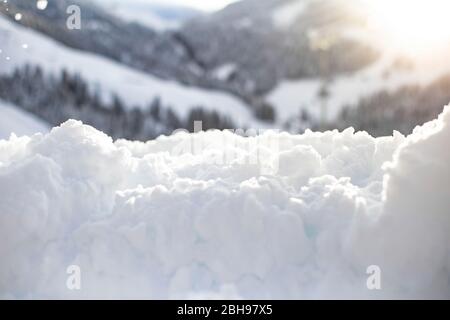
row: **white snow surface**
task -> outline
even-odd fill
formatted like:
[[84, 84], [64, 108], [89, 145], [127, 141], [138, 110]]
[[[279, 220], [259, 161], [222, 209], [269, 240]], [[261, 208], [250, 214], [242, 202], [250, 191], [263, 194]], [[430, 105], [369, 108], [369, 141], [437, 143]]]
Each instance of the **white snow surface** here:
[[11, 134], [19, 135], [31, 135], [37, 133], [47, 133], [51, 128], [41, 120], [34, 116], [8, 103], [4, 102], [0, 99], [0, 139], [5, 139], [9, 138]]
[[[115, 141], [93, 128], [71, 119], [49, 133], [0, 141], [0, 298], [189, 298], [369, 298], [450, 298], [450, 148], [450, 105], [436, 120], [419, 127], [408, 138], [396, 132], [392, 137], [374, 138], [363, 132], [355, 133], [353, 129], [296, 135], [271, 131], [251, 138], [224, 131], [203, 132], [195, 134], [181, 133], [147, 142]], [[81, 267], [81, 290], [67, 290], [67, 268], [70, 264]], [[372, 264], [381, 267], [381, 290], [367, 290], [367, 270]]]

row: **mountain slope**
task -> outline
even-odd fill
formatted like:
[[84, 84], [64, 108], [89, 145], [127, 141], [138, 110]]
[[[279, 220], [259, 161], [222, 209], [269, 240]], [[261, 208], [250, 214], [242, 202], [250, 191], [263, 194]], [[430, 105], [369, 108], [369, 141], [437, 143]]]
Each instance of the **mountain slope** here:
[[[1, 65], [0, 73], [12, 73], [15, 68], [26, 64], [42, 66], [45, 72], [57, 74], [64, 69], [73, 74], [78, 74], [88, 81], [92, 89], [98, 93], [105, 100], [111, 99], [113, 94], [117, 95], [130, 106], [147, 107], [156, 97], [160, 97], [162, 105], [169, 106], [181, 117], [186, 117], [191, 109], [198, 107], [202, 107], [207, 110], [214, 110], [222, 114], [228, 115], [241, 126], [256, 126], [261, 125], [253, 117], [248, 106], [240, 100], [228, 94], [216, 91], [184, 86], [174, 81], [163, 80], [120, 64], [104, 57], [68, 48], [53, 40], [43, 35], [9, 21], [0, 15], [0, 37], [2, 44]], [[22, 46], [26, 43], [26, 49]], [[9, 56], [9, 60], [4, 59]]]
[[[50, 3], [47, 10], [38, 13], [26, 0], [15, 0], [10, 8], [20, 8], [24, 15], [20, 23], [37, 31], [30, 38], [46, 39], [41, 51], [40, 40], [26, 50], [22, 49], [22, 41], [7, 39], [12, 24], [3, 31], [5, 53], [11, 60], [1, 68], [17, 67], [24, 63], [41, 64], [58, 73], [63, 67], [71, 73], [79, 73], [106, 99], [117, 93], [131, 108], [134, 104], [143, 107], [160, 95], [163, 105], [173, 107], [181, 117], [185, 117], [196, 106], [226, 114], [238, 125], [267, 126], [254, 118], [269, 120], [271, 126], [300, 132], [307, 128], [323, 128], [323, 120], [331, 128], [342, 127], [341, 119], [348, 108], [355, 108], [381, 94], [392, 94], [402, 101], [408, 101], [408, 95], [401, 97], [395, 92], [406, 93], [405, 87], [416, 86], [426, 87], [450, 73], [450, 64], [447, 57], [450, 51], [434, 52], [431, 59], [419, 59], [406, 48], [390, 47], [384, 42], [383, 35], [370, 27], [367, 9], [361, 4], [366, 0], [243, 0], [215, 13], [196, 17], [178, 30], [160, 32], [122, 20], [118, 14], [104, 6], [99, 8], [86, 1], [77, 0], [83, 11], [83, 29], [79, 31], [67, 31], [64, 26], [66, 16], [64, 8], [68, 0]], [[392, 99], [391, 104], [378, 108], [387, 114], [390, 106], [396, 107], [398, 99]], [[433, 108], [440, 109], [445, 94], [433, 103]], [[418, 118], [408, 120], [408, 129], [415, 123], [419, 125]], [[7, 14], [12, 19], [15, 10], [10, 10]], [[66, 49], [61, 44], [84, 51]], [[345, 125], [360, 125], [345, 121]], [[373, 122], [365, 118], [364, 123]]]
[[450, 73], [450, 64], [448, 60], [450, 50], [437, 53], [430, 59], [426, 59], [419, 61], [412, 61], [396, 52], [385, 51], [380, 59], [371, 66], [356, 72], [337, 76], [332, 81], [325, 83], [323, 79], [318, 77], [307, 79], [291, 80], [287, 79], [282, 81], [272, 90], [267, 94], [266, 99], [277, 109], [278, 119], [281, 123], [289, 121], [294, 117], [298, 118], [302, 111], [307, 111], [309, 115], [317, 119], [321, 117], [320, 110], [323, 99], [321, 92], [325, 85], [327, 92], [326, 103], [328, 108], [326, 116], [329, 121], [335, 121], [344, 107], [356, 105], [361, 100], [382, 92], [394, 92], [408, 86], [427, 86]]
[[309, 32], [315, 29], [331, 29], [340, 36], [325, 54], [333, 61], [326, 72], [331, 75], [358, 70], [376, 60], [378, 56], [377, 51], [365, 42], [356, 41], [343, 33], [349, 28], [359, 28], [363, 23], [349, 7], [347, 1], [337, 0], [320, 1], [300, 0], [247, 0], [230, 5], [223, 10], [209, 16], [192, 19], [180, 32], [194, 50], [196, 58], [208, 71], [229, 63], [236, 63], [238, 71], [230, 81], [234, 84], [234, 89], [259, 94], [264, 93], [272, 89], [283, 78], [303, 78], [316, 76], [324, 72], [321, 68], [318, 54], [311, 48]]
[[165, 31], [180, 28], [185, 21], [202, 14], [202, 13], [192, 8], [168, 3], [143, 0], [130, 0], [126, 1], [118, 0], [94, 0], [96, 4], [120, 19], [131, 22], [135, 22], [154, 30], [159, 31]]
[[35, 133], [47, 133], [50, 127], [41, 120], [30, 114], [21, 110], [17, 107], [5, 102], [0, 99], [0, 139], [8, 139], [12, 133], [16, 134], [17, 136], [28, 135], [32, 135]]
[[[244, 0], [210, 16], [196, 19], [190, 22], [181, 32], [195, 50], [194, 54], [208, 72], [214, 76], [220, 70], [230, 70], [229, 66], [233, 66], [232, 71], [222, 78], [237, 92], [244, 95], [250, 92], [265, 99], [274, 109], [277, 115], [277, 125], [295, 130], [325, 121], [334, 127], [345, 107], [358, 105], [363, 99], [369, 99], [374, 95], [385, 92], [394, 92], [408, 86], [427, 86], [450, 73], [450, 46], [434, 50], [430, 56], [420, 56], [413, 50], [386, 41], [386, 30], [378, 30], [371, 22], [371, 13], [366, 0]], [[442, 107], [436, 103], [434, 107]]]
[[[44, 136], [0, 142], [0, 299], [389, 299], [449, 299], [450, 237], [450, 149], [450, 106], [437, 119], [423, 126], [407, 137], [400, 135], [378, 138], [352, 130], [296, 135], [285, 133], [246, 137], [226, 131], [176, 135], [142, 143], [122, 140], [114, 143], [110, 137], [77, 121], [68, 121]], [[67, 267], [75, 265], [82, 270], [82, 290], [67, 290]], [[376, 266], [382, 270], [382, 290], [369, 290], [367, 271]]]
[[[191, 58], [185, 47], [170, 33], [164, 32], [162, 33], [139, 24], [131, 23], [126, 19], [122, 19], [114, 15], [109, 8], [96, 6], [92, 1], [82, 0], [66, 0], [50, 1], [45, 10], [38, 10], [34, 1], [22, 0], [15, 0], [7, 3], [0, 3], [0, 12], [14, 21], [14, 14], [20, 11], [22, 18], [18, 23], [36, 30], [69, 47], [102, 55], [142, 71], [161, 77], [180, 80], [189, 83], [199, 68]], [[82, 14], [82, 25], [80, 30], [69, 30], [66, 26], [67, 13], [65, 8], [74, 4], [80, 6]]]

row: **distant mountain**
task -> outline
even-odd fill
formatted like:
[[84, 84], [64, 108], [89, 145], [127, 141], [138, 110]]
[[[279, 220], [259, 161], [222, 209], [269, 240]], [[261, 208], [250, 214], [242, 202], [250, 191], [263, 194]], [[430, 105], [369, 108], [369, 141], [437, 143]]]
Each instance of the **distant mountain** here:
[[[135, 23], [130, 23], [121, 19], [110, 12], [106, 12], [104, 7], [94, 6], [91, 1], [75, 0], [50, 1], [45, 10], [38, 10], [33, 2], [26, 0], [14, 0], [5, 5], [0, 5], [0, 12], [14, 22], [35, 30], [69, 47], [76, 49], [101, 55], [138, 70], [165, 79], [171, 79], [183, 84], [193, 86], [224, 91], [239, 95], [251, 109], [255, 116], [262, 119], [273, 119], [273, 110], [268, 110], [267, 106], [243, 92], [235, 92], [227, 81], [205, 74], [204, 66], [196, 58], [194, 48], [177, 32], [160, 32]], [[77, 4], [81, 6], [82, 12], [82, 30], [70, 30], [66, 28], [66, 8], [71, 4]], [[17, 11], [23, 15], [21, 21], [15, 21], [14, 16]]]
[[0, 100], [0, 139], [9, 139], [11, 132], [19, 136], [26, 135], [30, 135], [34, 134], [38, 132], [43, 133], [48, 133], [50, 126], [40, 119], [35, 116], [24, 111], [20, 108], [13, 105]]
[[[57, 125], [70, 118], [79, 119], [104, 131], [116, 138], [125, 137], [129, 139], [149, 139], [161, 134], [168, 134], [178, 128], [190, 128], [194, 119], [204, 121], [204, 128], [232, 128], [236, 126], [242, 127], [259, 125], [252, 114], [250, 108], [240, 99], [225, 92], [183, 85], [174, 81], [164, 80], [119, 63], [100, 55], [69, 48], [43, 34], [17, 24], [0, 14], [0, 40], [1, 46], [0, 61], [0, 98], [40, 117], [52, 125]], [[135, 119], [137, 123], [143, 122], [142, 131], [135, 132]]]
[[203, 13], [190, 7], [171, 4], [163, 1], [133, 0], [124, 1], [122, 0], [94, 0], [95, 3], [106, 11], [111, 13], [117, 17], [126, 21], [135, 22], [155, 30], [162, 31], [175, 29], [179, 28], [182, 24], [188, 20], [203, 14]]
[[[46, 10], [38, 10], [34, 1], [24, 0], [14, 0], [5, 5], [0, 5], [0, 12], [7, 16], [14, 21], [14, 14], [19, 11], [22, 15], [22, 19], [17, 23], [43, 33], [69, 47], [102, 55], [139, 70], [153, 74], [163, 78], [181, 79], [188, 83], [194, 72], [198, 67], [190, 57], [190, 53], [180, 41], [170, 33], [161, 33], [139, 24], [130, 23], [99, 7], [94, 6], [92, 1], [82, 0], [67, 0], [49, 1]], [[66, 26], [67, 15], [66, 8], [72, 4], [77, 4], [81, 6], [82, 20], [82, 30], [69, 30]]]
[[[179, 32], [178, 38], [188, 44], [197, 63], [203, 67], [206, 78], [219, 80], [228, 85], [226, 89], [245, 97], [258, 97], [274, 109], [276, 125], [290, 130], [301, 131], [308, 127], [318, 129], [342, 127], [342, 123], [368, 130], [375, 134], [384, 134], [397, 125], [404, 133], [408, 133], [425, 119], [431, 119], [441, 111], [446, 99], [450, 99], [450, 95], [441, 94], [442, 90], [435, 90], [450, 72], [450, 45], [442, 50], [433, 52], [433, 56], [423, 59], [409, 53], [407, 48], [390, 47], [383, 41], [385, 36], [370, 23], [371, 13], [365, 0], [245, 0], [233, 4], [216, 13], [190, 20]], [[404, 101], [409, 101], [416, 111], [399, 110], [394, 118], [386, 113], [401, 106], [408, 108]], [[438, 99], [422, 93], [422, 87], [432, 86], [434, 92], [439, 92]], [[418, 102], [410, 100], [411, 95], [422, 100], [420, 104], [429, 106], [425, 112], [417, 112]], [[387, 105], [383, 108], [378, 107], [370, 113], [365, 110], [365, 105], [375, 105], [382, 100]], [[362, 113], [360, 117], [347, 113], [353, 108]], [[391, 97], [390, 99], [379, 99], [378, 95]], [[381, 130], [385, 122], [390, 122]]]
[[[143, 71], [165, 78], [175, 79], [184, 83], [230, 91], [252, 101], [251, 96], [260, 95], [274, 88], [279, 81], [286, 78], [304, 78], [317, 76], [324, 72], [334, 75], [357, 70], [373, 62], [378, 56], [377, 50], [366, 43], [345, 35], [346, 30], [360, 28], [364, 22], [359, 20], [346, 3], [353, 1], [333, 0], [324, 1], [314, 0], [246, 0], [235, 3], [216, 13], [205, 15], [195, 15], [182, 9], [148, 4], [137, 0], [122, 2], [110, 0], [116, 6], [103, 5], [97, 8], [90, 1], [74, 0], [51, 1], [45, 11], [36, 10], [34, 5], [26, 0], [14, 0], [10, 4], [23, 12], [24, 17], [20, 23], [44, 33], [71, 47], [104, 55]], [[331, 29], [340, 37], [326, 53], [332, 57], [332, 64], [324, 71], [318, 54], [313, 50], [308, 36], [311, 31], [324, 28]], [[194, 15], [181, 29], [162, 33], [150, 28], [151, 20], [145, 18], [146, 13], [157, 14], [159, 18], [171, 20]], [[65, 29], [65, 8], [74, 2], [82, 6], [83, 18], [83, 29], [76, 32]], [[142, 17], [148, 22], [145, 26], [126, 23], [131, 20], [142, 21]], [[224, 65], [231, 71], [223, 76]]]
[[[280, 80], [285, 79], [316, 77], [324, 72], [331, 76], [358, 70], [374, 62], [379, 56], [377, 48], [347, 35], [346, 30], [362, 29], [364, 23], [353, 10], [349, 0], [328, 0], [324, 1], [306, 0], [247, 0], [235, 3], [220, 11], [211, 15], [191, 20], [180, 32], [182, 36], [193, 50], [197, 61], [211, 73], [222, 66], [233, 63], [237, 69], [228, 80], [237, 92], [261, 94], [273, 89]], [[321, 63], [322, 55], [313, 48], [309, 35], [317, 30], [331, 32], [335, 38], [329, 49], [324, 54], [330, 62], [325, 71]]]

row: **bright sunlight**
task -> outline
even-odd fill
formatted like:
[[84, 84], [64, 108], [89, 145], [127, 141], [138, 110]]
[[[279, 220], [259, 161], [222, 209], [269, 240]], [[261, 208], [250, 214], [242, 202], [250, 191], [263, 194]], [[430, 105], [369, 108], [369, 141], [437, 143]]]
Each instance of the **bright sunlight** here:
[[409, 50], [420, 51], [431, 51], [450, 44], [450, 0], [366, 0], [368, 3], [372, 23], [382, 30], [387, 40], [393, 41], [397, 46], [402, 46]]

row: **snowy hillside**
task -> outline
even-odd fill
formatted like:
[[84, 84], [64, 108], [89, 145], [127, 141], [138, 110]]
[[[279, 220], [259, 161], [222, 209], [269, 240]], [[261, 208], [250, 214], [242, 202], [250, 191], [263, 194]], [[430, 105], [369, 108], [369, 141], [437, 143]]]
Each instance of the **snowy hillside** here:
[[[356, 133], [352, 130], [294, 135], [267, 132], [257, 137], [247, 138], [228, 132], [205, 132], [193, 135], [182, 133], [145, 143], [122, 141], [113, 142], [109, 137], [77, 121], [69, 121], [44, 136], [17, 138], [0, 142], [0, 278], [0, 298], [359, 298], [449, 298], [450, 238], [450, 152], [447, 147], [450, 136], [450, 107], [436, 120], [426, 124], [407, 137], [400, 135], [376, 139], [363, 132]], [[69, 265], [80, 266], [83, 290], [71, 291], [66, 288], [66, 270]], [[367, 290], [367, 267], [377, 265], [382, 273], [382, 290]]]
[[[38, 10], [32, 1], [26, 0], [14, 0], [6, 2], [0, 1], [0, 13], [15, 21], [15, 13], [22, 13], [22, 19], [17, 23], [44, 34], [68, 47], [101, 55], [113, 60], [131, 67], [163, 78], [180, 80], [181, 78], [186, 83], [191, 83], [192, 73], [198, 71], [198, 65], [193, 61], [185, 45], [177, 39], [173, 33], [157, 31], [140, 24], [132, 23], [112, 11], [113, 7], [107, 6], [98, 7], [91, 0], [67, 0], [49, 1], [45, 10]], [[66, 28], [67, 13], [66, 8], [74, 4], [80, 6], [82, 13], [82, 28], [76, 31]]]
[[[149, 28], [129, 25], [127, 18], [140, 19], [152, 4], [138, 0], [128, 3], [112, 0], [115, 6], [103, 5], [99, 11], [87, 1], [79, 0], [86, 15], [84, 28], [76, 33], [60, 28], [66, 16], [64, 5], [68, 0], [50, 4], [47, 11], [33, 11], [26, 0], [10, 2], [25, 13], [20, 23], [40, 32], [33, 32], [7, 20], [0, 16], [0, 37], [4, 51], [0, 56], [8, 72], [26, 63], [37, 64], [56, 74], [63, 68], [80, 75], [89, 82], [91, 90], [98, 91], [106, 99], [117, 93], [130, 109], [136, 105], [143, 109], [157, 97], [161, 97], [161, 104], [175, 110], [179, 117], [184, 118], [195, 108], [218, 111], [221, 118], [228, 117], [233, 126], [270, 127], [300, 132], [307, 128], [320, 128], [325, 118], [331, 128], [342, 128], [351, 125], [377, 135], [390, 134], [394, 128], [409, 134], [413, 127], [435, 117], [436, 111], [424, 117], [415, 117], [416, 111], [406, 106], [397, 112], [410, 115], [406, 118], [398, 117], [384, 130], [373, 129], [367, 123], [379, 128], [387, 122], [382, 115], [395, 108], [411, 98], [411, 94], [402, 95], [374, 107], [369, 119], [343, 119], [348, 108], [358, 111], [361, 104], [379, 94], [394, 94], [408, 86], [414, 86], [419, 91], [450, 74], [448, 41], [442, 41], [443, 45], [426, 49], [433, 54], [421, 57], [415, 47], [407, 46], [386, 36], [386, 30], [370, 23], [370, 15], [364, 3], [375, 0], [243, 0], [217, 12], [197, 16], [180, 29], [157, 33]], [[432, 96], [424, 99], [430, 110], [439, 108], [450, 100], [450, 91], [447, 97], [443, 94], [436, 102]], [[414, 105], [424, 104], [417, 97]], [[122, 10], [127, 11], [130, 16], [123, 16]], [[69, 49], [65, 46], [82, 50]]]
[[201, 14], [200, 12], [194, 9], [170, 3], [165, 4], [164, 1], [132, 0], [125, 1], [115, 0], [96, 0], [94, 2], [119, 18], [127, 21], [139, 23], [152, 29], [162, 31], [177, 29], [187, 20]]
[[448, 31], [440, 46], [421, 47], [408, 45], [390, 36], [384, 27], [373, 22], [371, 7], [366, 4], [377, 0], [244, 0], [208, 17], [191, 21], [182, 32], [196, 51], [197, 57], [210, 69], [213, 76], [220, 70], [231, 65], [235, 66], [234, 76], [222, 78], [236, 86], [237, 90], [255, 91], [274, 107], [277, 115], [277, 126], [282, 126], [288, 122], [298, 120], [304, 110], [317, 121], [321, 116], [322, 92], [327, 88], [327, 120], [334, 123], [344, 107], [358, 104], [360, 100], [381, 92], [393, 92], [405, 86], [425, 86], [450, 73], [450, 64], [448, 58], [450, 51]]
[[[437, 48], [421, 48], [402, 46], [386, 36], [385, 31], [378, 26], [368, 25], [348, 25], [341, 29], [333, 30], [332, 36], [336, 42], [341, 38], [350, 38], [360, 43], [365, 43], [375, 49], [380, 55], [377, 60], [365, 67], [355, 71], [341, 74], [326, 78], [317, 76], [304, 79], [282, 79], [275, 88], [266, 94], [267, 101], [273, 105], [277, 111], [281, 123], [287, 122], [294, 117], [298, 117], [303, 109], [313, 116], [320, 119], [320, 106], [322, 102], [321, 91], [326, 85], [328, 93], [327, 102], [328, 110], [327, 117], [329, 121], [334, 121], [342, 110], [343, 107], [356, 105], [361, 99], [367, 98], [379, 92], [394, 92], [402, 87], [411, 86], [426, 86], [446, 75], [450, 74], [450, 63], [448, 59], [450, 52], [450, 45], [444, 45], [450, 42], [450, 38]], [[371, 0], [334, 0], [329, 2], [354, 4], [354, 7], [342, 5], [342, 7], [356, 12], [361, 15], [360, 19], [370, 19], [370, 12], [362, 5]], [[300, 19], [308, 5], [320, 3], [321, 0], [309, 1], [293, 1], [276, 12], [281, 16], [283, 8], [290, 9], [290, 14], [296, 12], [295, 19]], [[284, 21], [290, 17], [284, 16]], [[295, 3], [298, 7], [292, 7]]]
[[[383, 91], [394, 92], [402, 87], [415, 85], [426, 86], [446, 75], [450, 74], [450, 65], [448, 58], [450, 51], [450, 46], [446, 51], [438, 52], [428, 59], [410, 62], [409, 58], [403, 56], [402, 53], [389, 51], [384, 53], [382, 58], [371, 66], [356, 72], [335, 77], [327, 86], [329, 95], [327, 99], [328, 111], [327, 116], [329, 121], [334, 121], [345, 106], [355, 105], [362, 99]], [[320, 119], [320, 107], [322, 100], [320, 93], [325, 82], [319, 77], [301, 80], [285, 80], [279, 83], [276, 88], [269, 92], [266, 96], [267, 101], [271, 103], [276, 108], [280, 123], [286, 122], [294, 117], [298, 117], [303, 109], [308, 111], [310, 115]], [[413, 65], [404, 69], [396, 69], [395, 65], [403, 58], [405, 64], [412, 63]]]
[[36, 118], [36, 117], [25, 112], [16, 107], [6, 103], [0, 100], [0, 139], [8, 139], [12, 133], [18, 136], [28, 135], [32, 135], [36, 133], [47, 133], [49, 130], [49, 126], [42, 121]]
[[47, 72], [58, 74], [64, 69], [73, 74], [78, 74], [90, 83], [92, 89], [99, 92], [104, 99], [111, 99], [112, 94], [116, 94], [131, 106], [145, 107], [156, 97], [160, 97], [162, 104], [170, 106], [180, 117], [185, 117], [192, 108], [200, 106], [208, 110], [216, 110], [221, 114], [228, 115], [240, 126], [248, 125], [256, 127], [260, 125], [253, 117], [249, 107], [239, 99], [229, 94], [211, 90], [188, 87], [174, 81], [162, 80], [146, 73], [140, 72], [98, 55], [83, 52], [65, 47], [43, 35], [9, 21], [0, 14], [0, 34], [2, 50], [0, 56], [2, 60], [0, 74], [10, 73], [17, 67], [26, 64], [39, 65]]
[[[0, 0], [0, 299], [218, 299], [450, 299], [450, 104], [450, 70], [450, 1], [441, 0], [357, 0], [241, 0], [215, 12], [199, 14], [186, 8], [140, 0], [65, 0], [36, 2], [27, 0]], [[66, 29], [67, 5], [81, 5], [82, 29]], [[71, 290], [68, 275], [73, 266], [80, 271], [81, 290]], [[370, 270], [379, 270], [379, 288], [370, 288]], [[212, 2], [196, 1], [205, 10]], [[200, 119], [203, 130], [196, 130]]]

